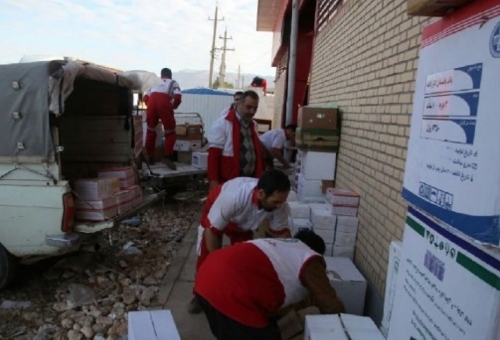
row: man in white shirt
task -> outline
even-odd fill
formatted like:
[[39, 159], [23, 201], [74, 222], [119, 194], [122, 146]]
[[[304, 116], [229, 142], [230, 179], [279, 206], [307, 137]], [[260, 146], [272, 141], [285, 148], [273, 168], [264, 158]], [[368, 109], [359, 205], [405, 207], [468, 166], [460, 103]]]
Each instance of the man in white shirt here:
[[260, 139], [266, 150], [268, 154], [266, 159], [268, 164], [268, 168], [272, 168], [274, 158], [278, 159], [283, 165], [286, 170], [291, 167], [289, 163], [283, 156], [283, 151], [286, 140], [294, 140], [297, 126], [293, 124], [289, 124], [283, 129], [270, 130], [261, 135]]
[[227, 108], [223, 110], [220, 116], [222, 117], [228, 114], [230, 109], [236, 109], [240, 101], [242, 96], [245, 93], [242, 91], [238, 91], [234, 93], [233, 98], [233, 103]]

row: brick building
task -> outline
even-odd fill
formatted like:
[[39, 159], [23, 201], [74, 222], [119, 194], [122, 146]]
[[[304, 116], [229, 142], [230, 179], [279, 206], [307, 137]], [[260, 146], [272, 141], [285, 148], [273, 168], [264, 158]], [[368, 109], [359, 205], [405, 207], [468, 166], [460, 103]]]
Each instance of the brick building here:
[[[401, 193], [408, 137], [415, 77], [418, 61], [418, 53], [422, 28], [430, 19], [407, 16], [406, 11], [406, 0], [302, 0], [300, 5], [297, 71], [297, 81], [295, 85], [295, 104], [318, 104], [337, 103], [343, 112], [341, 138], [335, 186], [354, 189], [362, 196], [359, 214], [360, 222], [354, 261], [370, 283], [369, 293], [367, 297], [368, 314], [378, 321], [381, 315], [390, 240], [402, 238], [407, 204], [401, 199]], [[278, 116], [275, 121], [284, 121], [284, 109], [286, 105], [286, 84], [289, 40], [285, 31], [290, 29], [287, 23], [291, 15], [291, 0], [259, 0], [257, 30], [274, 31], [273, 66], [277, 67], [275, 91], [276, 97], [275, 111]], [[308, 61], [305, 49], [310, 49], [311, 57]], [[302, 44], [309, 36], [311, 44]], [[315, 9], [311, 16], [310, 8]]]

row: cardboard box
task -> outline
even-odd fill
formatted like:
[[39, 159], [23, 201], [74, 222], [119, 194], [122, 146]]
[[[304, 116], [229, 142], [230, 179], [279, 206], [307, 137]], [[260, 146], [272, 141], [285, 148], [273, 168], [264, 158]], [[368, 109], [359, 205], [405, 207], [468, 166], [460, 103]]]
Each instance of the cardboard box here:
[[367, 286], [367, 282], [350, 259], [343, 257], [328, 257], [324, 257], [327, 267], [327, 273], [331, 284], [344, 305], [348, 314], [363, 315], [365, 302], [365, 298]]
[[331, 212], [333, 215], [346, 216], [357, 216], [358, 211], [358, 207], [357, 206], [343, 205], [331, 205]]
[[117, 205], [117, 201], [115, 196], [110, 196], [105, 198], [96, 200], [88, 200], [76, 198], [75, 201], [75, 208], [78, 210], [100, 210], [107, 209], [109, 208]]
[[313, 229], [316, 234], [322, 238], [326, 245], [327, 244], [333, 245], [335, 236], [335, 232], [334, 230], [324, 229], [317, 229], [313, 224]]
[[419, 16], [431, 16], [436, 17], [444, 16], [454, 10], [465, 5], [470, 3], [475, 0], [407, 0], [407, 11], [408, 15]]
[[128, 312], [128, 340], [182, 340], [179, 334], [170, 310], [153, 310], [151, 311], [132, 311]]
[[201, 125], [189, 125], [185, 124], [187, 125], [177, 125], [176, 128], [176, 135], [178, 139], [187, 140], [199, 140], [203, 139], [204, 133], [203, 126]]
[[386, 288], [385, 288], [383, 316], [381, 323], [381, 330], [385, 337], [387, 337], [389, 330], [396, 289], [397, 278], [399, 272], [402, 249], [402, 241], [392, 241], [389, 248], [389, 256], [386, 280]]
[[[414, 103], [403, 187], [403, 198], [424, 211], [479, 241], [499, 245], [500, 241], [500, 187], [499, 182], [500, 144], [493, 142], [498, 136], [500, 114], [491, 114], [498, 110], [498, 75], [500, 71], [500, 48], [498, 43], [500, 35], [500, 15], [497, 1], [475, 1], [460, 9], [452, 16], [448, 16], [424, 28], [414, 96]], [[486, 15], [489, 21], [483, 22], [475, 19]]]
[[96, 222], [104, 221], [109, 220], [116, 216], [118, 213], [118, 207], [115, 203], [115, 205], [101, 209], [77, 209], [75, 217], [76, 220]]
[[359, 221], [358, 217], [350, 216], [343, 216], [337, 215], [336, 232], [342, 232], [357, 233], [358, 225], [359, 225]]
[[174, 146], [174, 150], [177, 151], [194, 151], [201, 148], [202, 143], [201, 140], [182, 140], [178, 139], [175, 144]]
[[350, 247], [333, 245], [332, 252], [332, 256], [335, 257], [342, 257], [350, 259], [352, 261], [354, 261], [354, 257], [355, 247], [351, 246]]
[[334, 187], [335, 183], [335, 181], [331, 180], [322, 180], [322, 193], [325, 195], [328, 189], [329, 188]]
[[114, 196], [116, 200], [118, 214], [122, 214], [132, 209], [132, 205], [134, 197], [133, 196], [133, 192], [129, 190], [123, 190], [118, 193]]
[[337, 152], [339, 147], [340, 139], [340, 134], [339, 130], [329, 130], [309, 129], [305, 129], [297, 128], [295, 139], [295, 146], [300, 149], [305, 150], [322, 150], [326, 151]]
[[388, 340], [435, 338], [439, 339], [468, 340], [472, 339], [495, 340], [500, 339], [500, 253], [478, 244], [462, 234], [441, 224], [427, 215], [410, 207], [407, 216], [401, 257], [388, 336]]
[[334, 108], [329, 108], [313, 107], [305, 106], [299, 108], [298, 115], [298, 127], [302, 129], [314, 129], [333, 130], [337, 130], [338, 109]]
[[309, 220], [310, 218], [310, 208], [308, 204], [297, 202], [288, 202], [289, 212], [291, 218], [294, 219], [305, 219]]
[[208, 152], [193, 152], [191, 164], [195, 167], [201, 169], [207, 169], [208, 165]]
[[356, 240], [357, 234], [352, 232], [335, 232], [335, 238], [333, 244], [336, 246], [350, 248], [354, 248], [356, 244]]
[[[334, 152], [328, 152], [308, 151], [303, 153], [300, 172], [306, 180], [320, 180], [318, 181], [327, 180], [335, 180], [336, 161], [336, 157], [338, 155]], [[322, 187], [322, 183], [320, 183], [320, 190]], [[317, 166], [320, 164], [322, 166]]]
[[[311, 222], [312, 220], [314, 230], [319, 229], [327, 230], [335, 231], [336, 220], [336, 216], [331, 214], [327, 209], [311, 206]], [[333, 243], [333, 236], [332, 241]]]
[[371, 318], [360, 316], [344, 314], [340, 314], [336, 315], [307, 315], [304, 336], [304, 340], [385, 340], [383, 336], [380, 332]]
[[353, 191], [349, 189], [332, 188], [328, 188], [326, 194], [326, 200], [330, 203], [334, 205], [342, 205], [359, 206], [360, 199], [360, 195]]
[[295, 336], [303, 331], [303, 327], [300, 321], [300, 318], [295, 310], [292, 310], [284, 316], [278, 320], [277, 324], [281, 334], [281, 340], [290, 340]]
[[187, 164], [191, 164], [193, 153], [192, 151], [177, 151], [177, 162]]
[[105, 198], [114, 195], [120, 191], [120, 180], [117, 178], [93, 178], [91, 179], [81, 179], [74, 182], [74, 188], [75, 196], [80, 199], [89, 200], [97, 200]]

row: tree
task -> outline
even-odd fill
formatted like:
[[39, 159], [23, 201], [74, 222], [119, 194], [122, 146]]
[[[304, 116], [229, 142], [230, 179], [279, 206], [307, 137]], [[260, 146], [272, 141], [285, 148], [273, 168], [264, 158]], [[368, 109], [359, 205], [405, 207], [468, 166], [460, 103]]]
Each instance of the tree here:
[[234, 85], [230, 83], [226, 82], [225, 81], [223, 86], [220, 85], [220, 80], [218, 76], [214, 82], [213, 81], [212, 88], [217, 89], [221, 87], [224, 88], [233, 89], [234, 87]]

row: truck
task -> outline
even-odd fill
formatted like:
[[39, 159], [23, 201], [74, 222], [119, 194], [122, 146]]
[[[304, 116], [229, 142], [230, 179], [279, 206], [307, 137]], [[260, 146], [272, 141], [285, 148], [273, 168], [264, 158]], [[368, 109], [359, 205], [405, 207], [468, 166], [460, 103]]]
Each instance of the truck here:
[[75, 199], [77, 195], [71, 186], [79, 179], [95, 177], [97, 172], [106, 168], [130, 166], [135, 167], [134, 147], [133, 102], [133, 82], [124, 75], [101, 66], [68, 60], [50, 60], [46, 61], [0, 65], [0, 288], [5, 286], [14, 278], [16, 263], [29, 262], [78, 250], [89, 236], [117, 225], [124, 219], [131, 216], [162, 197], [162, 191], [143, 195], [143, 202], [136, 207], [107, 220], [93, 222], [76, 220]]

